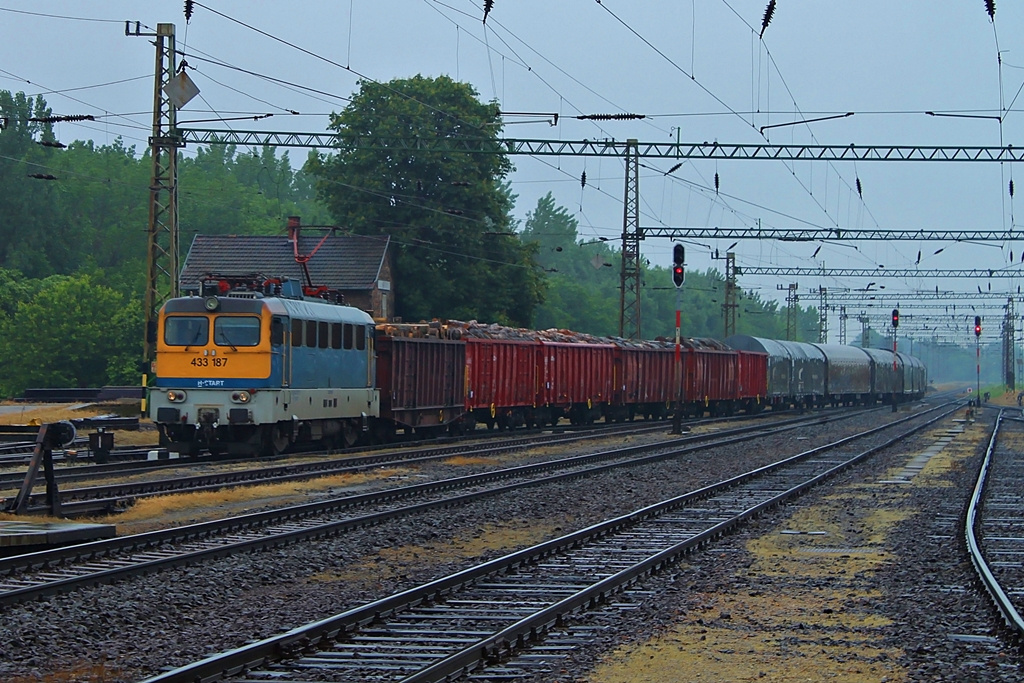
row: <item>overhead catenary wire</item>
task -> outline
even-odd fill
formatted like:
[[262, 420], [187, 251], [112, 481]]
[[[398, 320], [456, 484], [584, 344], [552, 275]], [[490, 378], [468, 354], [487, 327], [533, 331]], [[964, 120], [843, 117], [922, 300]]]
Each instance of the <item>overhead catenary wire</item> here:
[[[513, 54], [516, 59], [512, 59], [503, 53], [499, 52], [503, 59], [509, 59], [514, 64], [524, 69], [553, 93], [559, 96], [560, 100], [566, 102], [579, 114], [584, 111], [570, 100], [535, 68], [531, 65], [493, 28], [498, 27], [539, 57], [543, 61], [578, 85], [615, 108], [620, 108], [612, 102], [557, 65], [496, 19], [492, 18], [489, 24], [495, 37]], [[476, 21], [474, 16], [439, 0], [422, 0], [433, 10], [457, 27], [462, 26], [438, 8], [442, 7], [465, 17], [469, 20]], [[494, 48], [473, 36], [486, 49], [490, 50]], [[613, 137], [607, 130], [597, 126], [604, 136]], [[462, 27], [465, 34], [472, 36], [466, 27]]]
[[196, 6], [200, 7], [228, 21], [232, 22], [272, 40], [280, 43], [314, 58], [351, 73], [366, 81], [371, 82], [385, 89], [393, 95], [412, 101], [421, 106], [440, 115], [451, 118], [471, 128], [480, 129], [477, 125], [443, 109], [422, 101], [375, 79], [370, 76], [355, 69], [348, 65], [344, 65], [270, 33], [210, 7], [202, 3], [195, 2]]
[[[0, 68], [0, 73], [28, 84], [43, 87], [49, 90], [81, 105], [88, 108], [103, 111], [103, 108], [97, 106], [76, 97], [69, 95], [58, 89], [51, 89], [46, 86], [41, 85], [21, 76]], [[135, 125], [139, 125], [139, 122], [133, 121], [122, 115], [115, 114], [115, 116], [128, 120]]]
[[[498, 27], [496, 19], [500, 18], [504, 18], [504, 16], [500, 14], [492, 14], [488, 19], [487, 23], [494, 26], [494, 31], [496, 32]], [[765, 36], [772, 35], [779, 35], [773, 33], [776, 27], [773, 23], [772, 29]], [[591, 178], [591, 182], [589, 183], [593, 186], [599, 182], [595, 178]], [[498, 47], [500, 51], [501, 49], [499, 45], [498, 46], [496, 41], [491, 40], [492, 47]], [[834, 208], [834, 202], [832, 201], [832, 197], [830, 197], [827, 204]], [[728, 183], [729, 188], [735, 191], [735, 185], [731, 183]], [[567, 182], [574, 182], [577, 180], [574, 178], [572, 179], [567, 179]], [[579, 169], [574, 170], [574, 176], [578, 175]], [[476, 20], [479, 24], [480, 18], [478, 12]], [[775, 120], [778, 120], [777, 116], [774, 114], [772, 115]], [[621, 195], [621, 192], [614, 192], [611, 194], [617, 194]], [[468, 33], [464, 32], [463, 38], [465, 38]], [[479, 3], [476, 3], [476, 7], [479, 7]], [[1005, 191], [1006, 185], [1004, 185], [1003, 191]], [[710, 185], [710, 182], [704, 184], [706, 185]], [[196, 33], [192, 33], [193, 36], [197, 35]], [[742, 195], [742, 192], [736, 193]], [[618, 199], [621, 200], [621, 196], [619, 196]], [[816, 187], [813, 189], [818, 190], [818, 188]], [[783, 17], [778, 20], [781, 20], [785, 17]], [[190, 50], [191, 52], [191, 45]], [[831, 183], [830, 186], [831, 189]], [[810, 251], [810, 249], [807, 250]]]
[[[725, 108], [733, 115], [748, 125], [754, 127], [753, 121], [746, 118], [734, 108], [728, 104], [666, 54], [606, 6], [600, 0], [596, 0], [598, 4], [603, 9], [631, 33], [660, 56], [674, 68], [683, 74]], [[823, 204], [797, 175], [793, 166], [788, 166], [791, 175], [826, 216], [830, 215], [829, 209]], [[742, 19], [749, 29], [755, 30], [725, 1], [726, 6]], [[828, 167], [835, 171], [842, 180], [842, 175], [828, 161]], [[778, 73], [778, 70], [768, 51], [769, 58]], [[851, 192], [850, 184], [843, 179], [843, 181]], [[788, 86], [782, 78], [785, 89], [789, 91]], [[838, 226], [838, 219], [833, 219]]]
[[30, 11], [7, 8], [0, 7], [0, 12], [4, 12], [63, 20], [87, 22], [100, 23], [123, 24], [123, 19], [105, 19], [90, 17], [71, 16], [58, 14]]

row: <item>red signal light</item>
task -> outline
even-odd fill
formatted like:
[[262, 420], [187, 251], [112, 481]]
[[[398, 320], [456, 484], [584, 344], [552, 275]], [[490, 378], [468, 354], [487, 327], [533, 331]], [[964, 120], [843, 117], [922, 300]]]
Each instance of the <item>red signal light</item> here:
[[675, 244], [673, 251], [673, 260], [672, 275], [673, 283], [676, 288], [681, 288], [685, 279], [685, 273], [684, 269], [685, 261], [685, 250], [684, 246], [680, 244]]

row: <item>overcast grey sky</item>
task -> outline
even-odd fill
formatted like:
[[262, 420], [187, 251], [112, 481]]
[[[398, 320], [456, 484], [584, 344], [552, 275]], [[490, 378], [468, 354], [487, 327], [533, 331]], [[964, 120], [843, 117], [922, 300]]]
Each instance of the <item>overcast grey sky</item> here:
[[[0, 0], [0, 88], [43, 95], [56, 113], [104, 115], [96, 123], [58, 124], [60, 140], [91, 139], [103, 145], [118, 136], [142, 150], [150, 127], [154, 50], [146, 39], [124, 36], [124, 20], [172, 24], [202, 94], [179, 115], [180, 120], [275, 113], [269, 121], [231, 121], [237, 130], [323, 131], [329, 112], [343, 109], [360, 76], [382, 81], [399, 77], [446, 74], [473, 83], [483, 99], [499, 99], [503, 111], [560, 113], [559, 125], [509, 116], [505, 136], [531, 139], [636, 138], [642, 141], [761, 143], [760, 126], [847, 112], [853, 117], [767, 130], [769, 142], [844, 145], [1024, 145], [1024, 98], [1017, 98], [1024, 80], [1024, 5], [999, 1], [993, 26], [982, 1], [780, 0], [762, 41], [758, 36], [767, 0], [578, 0], [570, 1], [496, 0], [484, 27], [482, 2], [413, 0], [271, 2], [259, 0], [209, 0], [198, 4], [187, 26], [180, 0], [125, 1]], [[1011, 174], [1024, 183], [1024, 165], [853, 162], [693, 161], [666, 178], [670, 160], [646, 160], [640, 180], [643, 226], [733, 226], [925, 229], [1007, 229], [1024, 221], [1024, 205], [1008, 196]], [[860, 242], [856, 249], [835, 244], [743, 241], [735, 248], [740, 266], [914, 267], [921, 249], [921, 268], [1003, 268], [1024, 258], [1024, 244], [972, 245]], [[519, 197], [516, 213], [522, 219], [548, 190], [579, 219], [581, 237], [618, 239], [622, 229], [623, 163], [616, 159], [516, 157], [512, 186]], [[801, 290], [865, 286], [861, 280], [745, 277], [740, 283], [774, 298], [776, 287], [797, 280]], [[888, 290], [988, 288], [987, 282], [878, 279]], [[645, 114], [648, 120], [597, 123], [572, 120], [569, 115], [618, 112]], [[724, 267], [707, 250], [690, 244], [686, 258], [690, 268]], [[666, 240], [646, 240], [641, 252], [653, 262], [667, 265], [671, 248]], [[999, 116], [1004, 120], [925, 116], [924, 111]], [[1016, 291], [1018, 281], [992, 280], [992, 290]], [[315, 94], [259, 77], [263, 75], [330, 94]], [[731, 240], [703, 240], [724, 253]], [[210, 58], [260, 75], [255, 76], [214, 64]], [[292, 150], [292, 159], [300, 164], [306, 151]], [[581, 190], [579, 176], [585, 169], [589, 183]], [[720, 193], [711, 187], [718, 172]], [[854, 188], [860, 178], [863, 202]]]

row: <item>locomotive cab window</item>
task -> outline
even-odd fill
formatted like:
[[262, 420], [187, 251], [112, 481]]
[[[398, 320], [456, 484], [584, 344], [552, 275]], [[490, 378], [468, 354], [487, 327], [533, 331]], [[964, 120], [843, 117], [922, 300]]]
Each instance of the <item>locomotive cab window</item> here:
[[331, 348], [336, 349], [342, 349], [342, 323], [331, 323]]
[[242, 346], [257, 346], [260, 342], [260, 318], [250, 316], [240, 317], [218, 316], [214, 322], [214, 341], [219, 346], [237, 347]]
[[366, 349], [366, 326], [362, 325], [358, 325], [356, 328], [355, 335], [356, 349], [361, 351]]
[[291, 322], [291, 345], [294, 347], [301, 347], [303, 344], [303, 337], [304, 321], [300, 319], [295, 319], [293, 318]]
[[305, 347], [315, 348], [317, 345], [317, 321], [311, 320], [306, 321]]
[[354, 345], [353, 340], [353, 325], [349, 323], [344, 323], [344, 342], [343, 347], [345, 350], [349, 350], [353, 349]]
[[170, 346], [186, 346], [195, 345], [202, 346], [207, 343], [209, 335], [209, 319], [204, 316], [169, 316], [165, 319], [164, 330], [164, 342]]

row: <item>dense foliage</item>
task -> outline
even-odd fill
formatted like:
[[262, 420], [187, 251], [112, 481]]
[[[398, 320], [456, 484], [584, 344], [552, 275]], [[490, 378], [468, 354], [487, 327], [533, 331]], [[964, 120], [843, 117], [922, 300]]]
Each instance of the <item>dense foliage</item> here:
[[[363, 83], [352, 104], [332, 120], [343, 142], [329, 155], [311, 155], [306, 169], [293, 168], [287, 154], [270, 149], [240, 151], [228, 144], [187, 151], [179, 163], [181, 250], [185, 254], [194, 234], [280, 234], [288, 216], [299, 215], [306, 224], [335, 224], [367, 234], [389, 233], [398, 248], [395, 279], [400, 313], [407, 319], [450, 317], [544, 328], [569, 328], [601, 335], [618, 332], [620, 261], [615, 243], [581, 238], [575, 218], [548, 194], [528, 213], [521, 233], [512, 213], [515, 198], [505, 181], [512, 165], [495, 147], [500, 128], [495, 103], [481, 103], [471, 87], [445, 78], [416, 77], [384, 84]], [[43, 99], [0, 90], [0, 398], [18, 395], [29, 386], [88, 386], [138, 382], [141, 355], [148, 191], [152, 170], [148, 150], [140, 152], [118, 140], [104, 146], [81, 140], [59, 147], [51, 124], [41, 121], [51, 113]], [[718, 271], [689, 272], [682, 294], [682, 334], [721, 337], [724, 280]], [[644, 337], [673, 336], [677, 296], [666, 267], [647, 263], [643, 274], [642, 326]], [[762, 301], [755, 291], [740, 294], [737, 324], [738, 332], [780, 338], [785, 336], [785, 314], [774, 301]], [[447, 154], [394, 148], [368, 141], [378, 134], [392, 139], [442, 135], [489, 149], [491, 153]], [[814, 340], [818, 314], [809, 306], [799, 310], [798, 339]], [[948, 366], [974, 370], [972, 351], [953, 348]]]
[[[578, 222], [565, 208], [557, 206], [549, 192], [527, 216], [522, 236], [523, 241], [537, 245], [539, 263], [550, 276], [545, 302], [539, 306], [534, 323], [539, 328], [563, 327], [601, 335], [618, 334], [619, 316], [620, 259], [617, 251], [600, 239], [583, 240], [578, 233]], [[718, 271], [709, 270], [705, 272], [688, 272], [685, 284], [680, 293], [681, 335], [722, 338], [724, 332], [723, 311], [725, 279]], [[675, 337], [676, 289], [672, 283], [668, 266], [645, 264], [643, 268], [641, 296], [641, 330], [644, 337]], [[737, 297], [737, 333], [774, 338], [785, 338], [786, 326], [785, 311], [780, 312], [776, 301], [764, 302], [756, 292], [742, 290]], [[798, 311], [797, 340], [817, 341], [817, 311], [811, 308]]]
[[[316, 156], [306, 166], [318, 179], [317, 190], [338, 223], [360, 234], [387, 234], [393, 236], [397, 315], [409, 321], [439, 317], [479, 320], [525, 326], [531, 324], [536, 305], [542, 300], [544, 279], [536, 265], [534, 249], [514, 236], [513, 197], [504, 181], [512, 166], [497, 142], [502, 127], [496, 103], [482, 104], [471, 86], [443, 76], [435, 78], [417, 77], [382, 83], [363, 81], [348, 107], [333, 117], [330, 127], [341, 134], [334, 154]], [[417, 141], [437, 138], [466, 143], [477, 151], [461, 154], [418, 148]]]
[[[0, 91], [0, 360], [0, 398], [17, 395], [30, 386], [88, 386], [138, 382], [142, 348], [142, 302], [145, 283], [148, 194], [152, 166], [148, 150], [141, 155], [118, 139], [106, 146], [80, 140], [59, 147], [51, 124], [42, 121], [52, 114], [43, 99]], [[288, 155], [265, 149], [239, 153], [234, 147], [217, 145], [183, 157], [179, 165], [180, 243], [184, 253], [196, 233], [280, 233], [288, 215], [302, 215], [307, 222], [328, 222], [327, 210], [314, 201], [312, 179], [291, 167]]]

